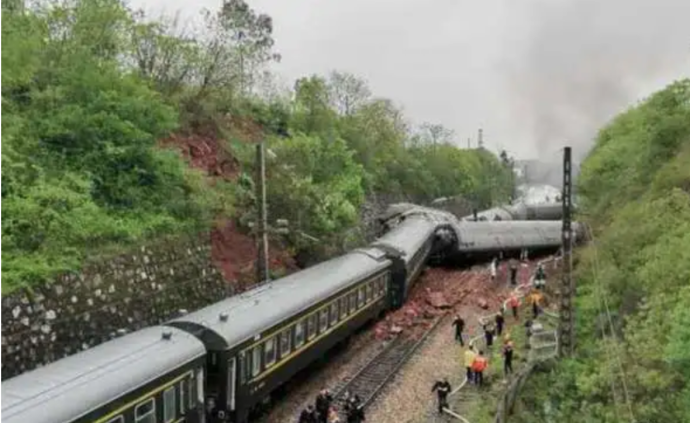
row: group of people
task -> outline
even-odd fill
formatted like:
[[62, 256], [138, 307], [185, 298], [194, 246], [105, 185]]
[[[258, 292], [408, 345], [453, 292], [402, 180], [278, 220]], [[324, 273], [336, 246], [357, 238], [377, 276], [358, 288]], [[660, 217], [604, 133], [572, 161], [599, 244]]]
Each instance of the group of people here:
[[[333, 403], [333, 398], [328, 389], [323, 388], [316, 398], [315, 405], [310, 404], [301, 412], [298, 423], [342, 423], [337, 409]], [[361, 423], [366, 421], [363, 405], [359, 395], [352, 395], [346, 391], [344, 401], [344, 409], [346, 416], [346, 423]]]
[[[475, 351], [475, 346], [470, 342], [464, 354], [464, 363], [466, 370], [466, 376], [469, 383], [480, 387], [484, 385], [484, 375], [489, 366], [489, 362], [483, 350]], [[541, 312], [541, 304], [543, 297], [541, 290], [545, 285], [546, 275], [542, 264], [539, 264], [535, 274], [534, 288], [527, 299], [532, 308], [533, 318], [536, 319]], [[493, 321], [484, 322], [482, 326], [484, 334], [486, 348], [492, 348], [495, 336], [499, 338], [503, 335], [505, 324], [504, 307], [501, 307]], [[509, 334], [505, 334], [501, 351], [503, 358], [503, 369], [506, 376], [513, 372], [513, 366], [514, 344]], [[432, 388], [432, 392], [436, 392], [438, 399], [438, 412], [440, 413], [448, 406], [447, 399], [452, 387], [446, 378], [435, 382]], [[463, 334], [466, 322], [460, 315], [456, 315], [452, 324], [455, 330], [455, 340], [464, 347], [465, 343]], [[518, 321], [520, 301], [517, 295], [512, 293], [506, 302], [506, 308], [510, 308], [514, 319]], [[511, 286], [517, 285], [518, 263], [512, 259], [509, 265]], [[492, 280], [495, 280], [499, 259], [494, 257], [490, 268]], [[533, 320], [528, 319], [525, 325], [529, 337]]]
[[[508, 262], [508, 266], [510, 278], [510, 283], [513, 287], [517, 285], [518, 267], [518, 260], [512, 259]], [[493, 259], [490, 264], [490, 273], [491, 281], [494, 282], [497, 277], [497, 272], [500, 264], [503, 259], [501, 254], [500, 256]]]

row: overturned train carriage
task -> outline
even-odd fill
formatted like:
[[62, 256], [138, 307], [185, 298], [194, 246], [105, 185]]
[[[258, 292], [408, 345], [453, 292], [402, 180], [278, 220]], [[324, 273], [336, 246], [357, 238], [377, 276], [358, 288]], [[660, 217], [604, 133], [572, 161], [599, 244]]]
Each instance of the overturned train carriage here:
[[[562, 217], [562, 204], [558, 202], [548, 203], [547, 202], [532, 204], [519, 203], [512, 205], [502, 206], [478, 212], [476, 217], [478, 221], [483, 222], [500, 221], [545, 220], [560, 220]], [[475, 215], [469, 215], [462, 218], [463, 221], [475, 221]]]
[[[453, 226], [457, 239], [457, 248], [452, 258], [462, 262], [488, 260], [500, 254], [507, 256], [514, 256], [525, 250], [531, 253], [545, 253], [557, 251], [562, 246], [562, 222], [558, 221], [497, 221], [493, 222], [459, 222]], [[573, 223], [573, 238], [575, 242], [582, 239], [582, 227], [577, 223]]]
[[206, 350], [200, 341], [186, 332], [173, 328], [160, 326], [147, 328], [119, 338], [2, 382], [2, 421], [8, 423], [108, 423], [185, 422], [198, 423], [203, 421], [204, 373]]
[[196, 334], [208, 349], [207, 376], [207, 394], [216, 407], [210, 420], [226, 420], [233, 422], [246, 422], [251, 410], [274, 390], [367, 322], [376, 318], [387, 309], [391, 262], [381, 250], [369, 249], [354, 252], [317, 265], [172, 321], [171, 325]]

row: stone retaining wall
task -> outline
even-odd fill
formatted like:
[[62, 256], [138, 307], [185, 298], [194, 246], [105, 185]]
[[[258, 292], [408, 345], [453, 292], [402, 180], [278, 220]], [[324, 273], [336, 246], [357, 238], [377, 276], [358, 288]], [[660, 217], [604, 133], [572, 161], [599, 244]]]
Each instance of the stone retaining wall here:
[[100, 263], [89, 265], [80, 273], [64, 275], [55, 279], [52, 283], [16, 291], [2, 299], [2, 380], [99, 344], [126, 333], [163, 322], [179, 315], [181, 310], [193, 311], [234, 293], [232, 287], [225, 282], [211, 260], [209, 238], [206, 234], [196, 239], [184, 239], [174, 242], [169, 241], [145, 247]]

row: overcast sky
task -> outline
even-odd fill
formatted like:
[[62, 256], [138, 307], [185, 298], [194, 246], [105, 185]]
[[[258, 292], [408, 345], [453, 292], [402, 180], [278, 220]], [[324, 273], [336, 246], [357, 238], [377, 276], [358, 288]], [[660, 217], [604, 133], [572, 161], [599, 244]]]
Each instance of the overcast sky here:
[[[252, 8], [272, 16], [277, 50], [284, 58], [274, 69], [291, 85], [295, 78], [315, 73], [326, 74], [334, 69], [353, 73], [367, 80], [375, 95], [388, 97], [404, 108], [408, 117], [417, 124], [427, 121], [441, 124], [454, 130], [459, 143], [464, 146], [469, 136], [475, 144], [477, 128], [483, 127], [486, 146], [495, 149], [503, 148], [520, 158], [560, 159], [559, 151], [568, 139], [576, 157], [583, 156], [598, 128], [615, 113], [641, 97], [677, 78], [690, 75], [690, 0], [285, 0], [248, 0]], [[222, 0], [131, 0], [132, 5], [153, 13], [182, 11], [184, 16], [195, 16], [202, 7], [217, 9]]]

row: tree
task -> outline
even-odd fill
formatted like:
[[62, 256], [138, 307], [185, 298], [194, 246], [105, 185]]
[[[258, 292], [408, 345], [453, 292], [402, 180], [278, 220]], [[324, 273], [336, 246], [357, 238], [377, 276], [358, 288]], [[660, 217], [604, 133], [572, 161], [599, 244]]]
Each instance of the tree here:
[[295, 111], [294, 124], [297, 129], [309, 134], [321, 133], [325, 134], [334, 123], [335, 115], [329, 106], [330, 102], [328, 88], [325, 79], [317, 76], [312, 76], [307, 78], [302, 78], [296, 81], [295, 86]]
[[343, 73], [335, 71], [330, 74], [328, 83], [329, 87], [329, 97], [332, 107], [336, 109], [340, 115], [346, 116], [350, 116], [356, 112], [364, 103], [370, 99], [371, 93], [365, 81], [356, 77], [349, 73]]
[[207, 9], [203, 11], [206, 27], [206, 36], [200, 40], [201, 50], [199, 61], [199, 68], [196, 73], [196, 80], [199, 87], [198, 97], [203, 98], [209, 91], [210, 87], [237, 89], [242, 93], [253, 85], [253, 71], [273, 60], [279, 60], [280, 56], [272, 51], [274, 43], [272, 36], [273, 28], [271, 19], [268, 15], [262, 14], [257, 15], [243, 0], [228, 0], [223, 3], [220, 11], [213, 13]]
[[186, 30], [179, 28], [179, 14], [170, 20], [162, 18], [158, 21], [150, 22], [144, 22], [145, 16], [142, 10], [133, 14], [134, 22], [131, 30], [132, 36], [133, 54], [137, 69], [142, 77], [151, 81], [158, 90], [169, 96], [173, 95], [181, 91], [185, 84], [189, 83], [198, 61], [200, 52], [196, 41]]
[[446, 144], [451, 144], [454, 136], [454, 131], [444, 127], [444, 125], [428, 123], [429, 122], [421, 124], [420, 129], [420, 135], [422, 142], [433, 145]]

